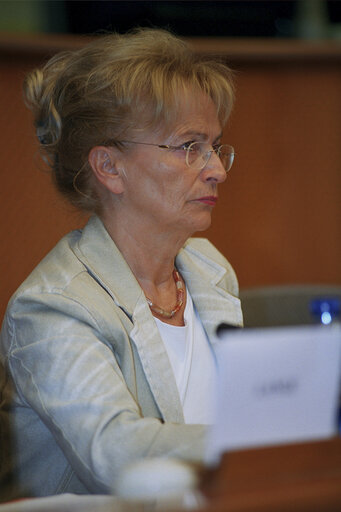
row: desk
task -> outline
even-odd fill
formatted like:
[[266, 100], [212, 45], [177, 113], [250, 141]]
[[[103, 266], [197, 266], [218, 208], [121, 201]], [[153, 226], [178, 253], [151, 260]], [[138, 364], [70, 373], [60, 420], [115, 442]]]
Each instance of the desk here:
[[202, 483], [202, 491], [209, 501], [207, 512], [308, 512], [341, 512], [341, 439], [336, 438], [328, 441], [295, 444], [232, 452], [224, 455], [218, 469], [209, 472], [204, 475]]
[[[201, 490], [209, 502], [199, 512], [341, 512], [341, 439], [337, 438], [328, 441], [296, 444], [232, 452], [223, 456], [221, 463], [217, 469], [206, 471], [202, 477]], [[27, 500], [0, 505], [0, 512], [124, 512], [140, 510], [148, 511], [150, 507], [129, 507], [117, 498], [106, 496], [86, 496], [63, 495]], [[168, 507], [158, 506], [157, 512], [170, 511]], [[184, 510], [177, 507], [177, 512]]]

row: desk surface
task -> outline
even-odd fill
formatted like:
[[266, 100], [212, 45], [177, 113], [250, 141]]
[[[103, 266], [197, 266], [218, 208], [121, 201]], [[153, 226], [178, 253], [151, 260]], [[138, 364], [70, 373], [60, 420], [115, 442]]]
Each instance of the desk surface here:
[[292, 510], [296, 512], [314, 511], [323, 512], [341, 512], [341, 439], [336, 438], [326, 441], [287, 445], [257, 449], [238, 451], [225, 454], [218, 469], [211, 471], [204, 476], [202, 488], [210, 503], [208, 509], [217, 512], [287, 512]]

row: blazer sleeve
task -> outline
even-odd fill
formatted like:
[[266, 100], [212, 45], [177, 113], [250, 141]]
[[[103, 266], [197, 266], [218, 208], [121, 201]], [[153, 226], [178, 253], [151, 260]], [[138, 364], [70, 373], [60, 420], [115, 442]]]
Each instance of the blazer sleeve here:
[[[39, 442], [39, 434], [47, 430], [55, 440], [78, 477], [91, 493], [109, 492], [122, 468], [132, 461], [146, 457], [173, 457], [196, 462], [202, 460], [206, 430], [206, 426], [164, 423], [158, 418], [142, 416], [140, 408], [127, 386], [114, 352], [104, 339], [101, 327], [82, 304], [61, 294], [45, 293], [30, 294], [30, 298], [22, 296], [13, 303], [6, 317], [2, 332], [2, 350], [6, 351], [9, 370], [14, 382], [17, 395], [15, 408], [31, 408], [39, 418], [40, 424], [36, 428], [33, 442]], [[31, 446], [26, 446], [29, 457]]]

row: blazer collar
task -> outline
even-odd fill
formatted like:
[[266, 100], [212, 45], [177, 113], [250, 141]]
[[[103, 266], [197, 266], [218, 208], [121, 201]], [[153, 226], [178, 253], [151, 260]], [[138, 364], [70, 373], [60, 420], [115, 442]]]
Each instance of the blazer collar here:
[[[98, 217], [92, 217], [84, 229], [74, 251], [92, 275], [111, 296], [117, 305], [125, 311], [133, 322], [133, 328], [129, 334], [136, 346], [147, 379], [159, 409], [165, 421], [184, 422], [181, 404], [175, 380], [168, 357], [157, 327], [141, 288], [125, 260]], [[200, 252], [187, 244], [176, 257], [176, 264], [184, 279], [211, 343], [216, 341], [215, 331], [218, 325], [223, 322], [239, 325], [242, 323], [239, 300], [224, 290], [219, 284], [226, 274], [226, 269], [205, 256]]]
[[139, 284], [121, 253], [105, 228], [102, 222], [96, 215], [90, 218], [84, 229], [76, 247], [75, 252], [87, 268], [92, 275], [112, 297], [117, 305], [125, 310], [131, 318], [140, 298], [143, 293]]
[[187, 243], [179, 253], [176, 259], [176, 264], [178, 269], [185, 280], [186, 284], [210, 341], [213, 344], [217, 341], [216, 330], [221, 323], [225, 323], [236, 326], [242, 326], [243, 322], [240, 300], [226, 291], [226, 287], [222, 285], [227, 272], [226, 268], [207, 257], [195, 247], [192, 240], [192, 244]]

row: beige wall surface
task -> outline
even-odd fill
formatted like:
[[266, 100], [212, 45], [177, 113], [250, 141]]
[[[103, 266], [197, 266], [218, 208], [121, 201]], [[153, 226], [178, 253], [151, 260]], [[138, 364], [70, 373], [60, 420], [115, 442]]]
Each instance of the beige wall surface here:
[[[241, 287], [295, 283], [328, 283], [341, 284], [341, 146], [340, 139], [341, 117], [341, 89], [340, 48], [320, 45], [305, 47], [298, 42], [289, 45], [267, 42], [260, 46], [248, 40], [242, 44], [226, 41], [217, 45], [202, 40], [195, 42], [200, 51], [213, 51], [224, 54], [236, 71], [237, 101], [229, 124], [224, 134], [224, 141], [234, 145], [237, 154], [234, 166], [221, 189], [211, 228], [204, 234], [224, 253], [236, 269]], [[0, 101], [1, 229], [0, 260], [1, 268], [0, 319], [11, 294], [40, 260], [67, 231], [84, 225], [85, 217], [75, 212], [55, 192], [41, 163], [29, 112], [24, 106], [21, 95], [21, 83], [26, 72], [44, 61], [44, 51], [31, 45], [19, 44], [8, 47], [0, 39]]]

